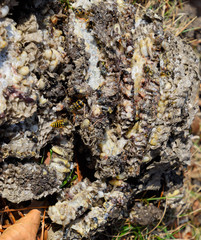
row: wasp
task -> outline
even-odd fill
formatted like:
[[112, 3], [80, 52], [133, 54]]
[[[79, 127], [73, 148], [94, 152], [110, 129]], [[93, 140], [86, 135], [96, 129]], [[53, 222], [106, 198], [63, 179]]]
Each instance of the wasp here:
[[70, 107], [70, 111], [73, 112], [74, 112], [80, 109], [84, 106], [84, 102], [83, 101], [79, 99], [80, 100], [78, 100], [71, 105]]
[[74, 9], [75, 14], [78, 19], [81, 19], [85, 21], [86, 22], [86, 26], [87, 28], [91, 28], [93, 24], [90, 20], [89, 22], [88, 16], [89, 12], [84, 9], [80, 6], [81, 7], [79, 7], [76, 9]]
[[153, 77], [154, 73], [153, 70], [151, 70], [148, 66], [144, 66], [144, 71], [147, 76], [152, 77]]
[[100, 69], [101, 74], [104, 76], [108, 75], [107, 74], [107, 70], [108, 70], [106, 66], [105, 62], [101, 61], [98, 63], [98, 65]]
[[76, 16], [81, 17], [83, 17], [85, 13], [85, 11], [80, 5], [76, 10], [75, 8], [75, 12]]
[[171, 71], [170, 71], [166, 69], [160, 73], [160, 76], [163, 77], [170, 77], [171, 75]]
[[52, 122], [50, 126], [54, 128], [62, 128], [68, 125], [68, 121], [64, 119], [60, 119], [62, 120], [58, 120], [54, 122]]

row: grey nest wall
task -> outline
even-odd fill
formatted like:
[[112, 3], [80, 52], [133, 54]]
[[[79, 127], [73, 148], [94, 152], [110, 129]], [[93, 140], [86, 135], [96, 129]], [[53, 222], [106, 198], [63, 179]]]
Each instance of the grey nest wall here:
[[[134, 197], [144, 191], [159, 191], [164, 182], [168, 191], [182, 182], [182, 168], [189, 162], [191, 145], [189, 129], [196, 112], [196, 94], [199, 80], [198, 73], [198, 59], [190, 47], [178, 37], [163, 29], [163, 19], [151, 11], [145, 11], [121, 0], [106, 1], [100, 0], [75, 0], [63, 13], [58, 1], [33, 1], [29, 4], [22, 1], [3, 1], [0, 11], [0, 132], [0, 192], [2, 197], [14, 203], [45, 197], [56, 193], [57, 203], [49, 208], [48, 214], [53, 222], [61, 225], [61, 229], [55, 232], [50, 228], [49, 239], [60, 239], [64, 234], [67, 239], [89, 238], [110, 224], [124, 217], [131, 210], [127, 206], [131, 204]], [[60, 187], [64, 179], [69, 176], [78, 163], [84, 179], [75, 185], [61, 189]], [[51, 146], [53, 154], [49, 164], [38, 164], [47, 146]], [[57, 128], [59, 123], [61, 128]]]

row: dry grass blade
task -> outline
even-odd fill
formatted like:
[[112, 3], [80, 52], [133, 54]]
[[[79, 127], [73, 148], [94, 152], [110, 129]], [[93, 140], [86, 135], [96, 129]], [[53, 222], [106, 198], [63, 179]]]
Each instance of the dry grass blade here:
[[[16, 209], [12, 209], [4, 210], [0, 211], [0, 213], [11, 212], [21, 211], [28, 210], [36, 209], [33, 207], [28, 207], [24, 208]], [[49, 207], [47, 206], [38, 206], [37, 209], [46, 209]]]
[[193, 215], [193, 214], [201, 212], [201, 208], [197, 209], [191, 212], [184, 215], [182, 215], [182, 217], [189, 216], [189, 215]]
[[192, 22], [196, 20], [197, 16], [195, 17], [189, 22], [178, 31], [174, 34], [177, 36], [180, 35]]
[[165, 208], [162, 216], [160, 220], [156, 226], [150, 231], [149, 231], [147, 235], [150, 235], [161, 223], [165, 215], [167, 208], [167, 197], [166, 199]]
[[196, 46], [200, 44], [201, 43], [201, 39], [194, 39], [188, 42], [188, 43], [192, 45], [192, 46]]

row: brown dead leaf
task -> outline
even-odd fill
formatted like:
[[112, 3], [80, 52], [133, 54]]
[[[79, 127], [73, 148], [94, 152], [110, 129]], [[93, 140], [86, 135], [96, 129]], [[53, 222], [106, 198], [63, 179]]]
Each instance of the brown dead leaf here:
[[0, 240], [35, 240], [36, 238], [36, 236], [40, 222], [40, 211], [35, 209], [33, 210], [32, 210], [24, 217], [19, 220], [13, 225], [7, 228], [2, 235], [1, 234]]

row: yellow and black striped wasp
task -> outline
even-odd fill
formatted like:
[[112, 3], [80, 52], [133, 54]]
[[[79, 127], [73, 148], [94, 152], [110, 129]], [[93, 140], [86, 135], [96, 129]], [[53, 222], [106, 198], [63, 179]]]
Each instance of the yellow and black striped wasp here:
[[84, 17], [85, 13], [85, 9], [84, 9], [80, 6], [74, 10], [75, 13], [77, 17], [81, 18]]
[[82, 108], [83, 108], [84, 104], [83, 100], [79, 99], [75, 102], [73, 103], [72, 104], [69, 109], [70, 109], [71, 112], [75, 112]]
[[59, 120], [52, 122], [50, 126], [53, 128], [62, 128], [68, 125], [69, 124], [68, 120], [64, 119], [60, 119], [62, 120]]
[[[72, 103], [72, 104], [69, 108], [70, 112], [73, 113], [73, 122], [75, 122], [76, 116], [76, 112], [85, 106], [85, 104], [83, 100], [79, 99], [77, 101]], [[84, 116], [85, 114], [85, 107], [84, 109]]]

